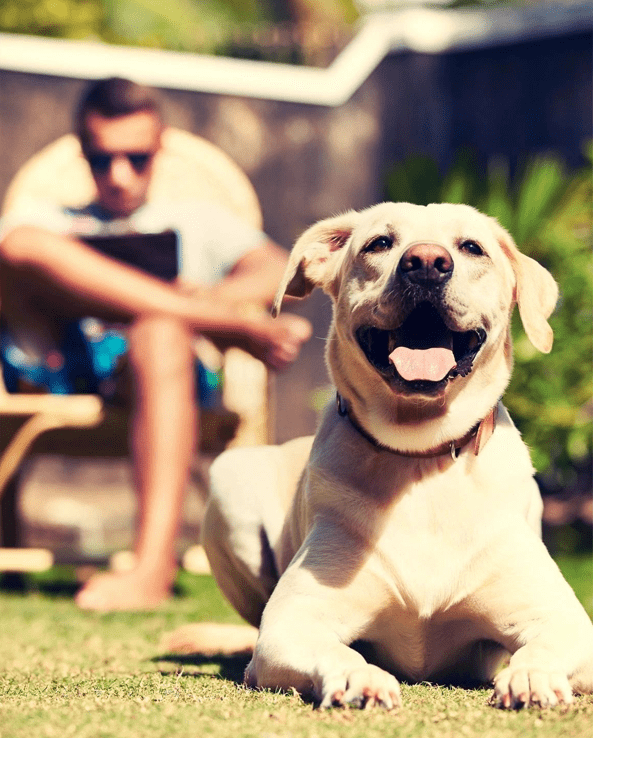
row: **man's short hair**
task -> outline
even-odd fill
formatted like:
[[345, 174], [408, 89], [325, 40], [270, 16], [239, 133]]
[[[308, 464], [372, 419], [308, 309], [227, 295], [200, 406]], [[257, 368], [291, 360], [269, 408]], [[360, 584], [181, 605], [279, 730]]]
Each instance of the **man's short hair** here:
[[108, 118], [114, 118], [128, 115], [139, 112], [147, 111], [155, 114], [159, 120], [163, 121], [162, 111], [158, 92], [153, 88], [139, 84], [127, 79], [115, 77], [95, 81], [88, 87], [79, 101], [75, 115], [74, 125], [76, 133], [84, 146], [88, 139], [86, 125], [86, 116], [90, 113], [95, 113]]

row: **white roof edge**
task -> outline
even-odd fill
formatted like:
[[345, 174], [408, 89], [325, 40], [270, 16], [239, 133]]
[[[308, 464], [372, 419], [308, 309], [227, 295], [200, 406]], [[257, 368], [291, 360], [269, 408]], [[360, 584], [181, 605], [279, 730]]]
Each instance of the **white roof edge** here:
[[433, 54], [480, 48], [592, 29], [593, 15], [591, 2], [568, 4], [557, 2], [540, 6], [458, 11], [420, 8], [370, 14], [363, 21], [354, 38], [327, 69], [113, 45], [98, 42], [80, 41], [0, 33], [0, 69], [67, 77], [92, 79], [118, 75], [158, 87], [335, 107], [346, 102], [390, 52], [405, 50]]

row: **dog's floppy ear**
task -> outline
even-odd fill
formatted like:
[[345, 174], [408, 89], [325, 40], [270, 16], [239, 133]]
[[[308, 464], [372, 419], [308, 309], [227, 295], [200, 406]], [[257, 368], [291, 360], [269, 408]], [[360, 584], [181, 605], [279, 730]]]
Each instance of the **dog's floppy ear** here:
[[298, 238], [291, 252], [283, 278], [275, 297], [272, 309], [273, 316], [279, 313], [284, 296], [305, 297], [316, 287], [320, 287], [325, 291], [329, 292], [339, 264], [339, 259], [343, 254], [343, 250], [355, 228], [358, 212], [350, 211], [345, 214], [320, 221], [309, 228]]
[[532, 344], [543, 353], [550, 352], [553, 342], [553, 332], [547, 320], [555, 308], [558, 298], [558, 286], [549, 271], [536, 261], [520, 252], [509, 234], [500, 226], [498, 236], [499, 244], [511, 262], [516, 276], [515, 298], [518, 305], [524, 330]]

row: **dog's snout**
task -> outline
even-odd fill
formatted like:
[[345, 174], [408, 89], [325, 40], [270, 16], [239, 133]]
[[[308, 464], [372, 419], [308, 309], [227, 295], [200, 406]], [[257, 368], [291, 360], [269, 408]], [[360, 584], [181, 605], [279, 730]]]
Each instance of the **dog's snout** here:
[[454, 263], [451, 255], [445, 247], [435, 243], [416, 243], [408, 248], [404, 253], [398, 265], [398, 271], [407, 282], [416, 283], [425, 283], [438, 284], [446, 281], [453, 275]]

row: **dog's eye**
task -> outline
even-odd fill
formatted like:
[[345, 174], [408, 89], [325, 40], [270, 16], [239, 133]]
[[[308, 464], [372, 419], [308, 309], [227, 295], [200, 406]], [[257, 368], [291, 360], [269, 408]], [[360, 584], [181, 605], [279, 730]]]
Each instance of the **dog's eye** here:
[[391, 248], [393, 244], [393, 239], [388, 236], [380, 236], [370, 241], [365, 247], [363, 251], [376, 253], [378, 252], [382, 252]]
[[460, 249], [472, 255], [480, 256], [485, 254], [482, 248], [477, 242], [470, 240], [466, 240], [460, 244]]

